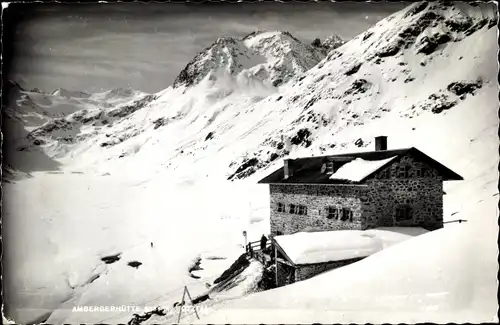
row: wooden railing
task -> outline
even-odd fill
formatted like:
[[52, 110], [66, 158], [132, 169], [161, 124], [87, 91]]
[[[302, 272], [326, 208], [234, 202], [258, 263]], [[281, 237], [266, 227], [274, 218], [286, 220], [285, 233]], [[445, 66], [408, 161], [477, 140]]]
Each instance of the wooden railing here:
[[[247, 244], [246, 251], [247, 253], [251, 250], [255, 252], [255, 251], [259, 251], [261, 250], [261, 246], [260, 241], [253, 241], [255, 242], [250, 242]], [[271, 244], [269, 240], [266, 244], [266, 248], [267, 248], [271, 246]]]
[[[260, 240], [258, 241], [250, 242], [248, 243], [246, 248], [246, 252], [249, 257], [257, 259], [260, 262], [264, 265], [266, 265], [267, 260], [265, 254], [262, 252], [261, 247]], [[269, 239], [266, 243], [266, 249], [270, 247], [271, 243]]]

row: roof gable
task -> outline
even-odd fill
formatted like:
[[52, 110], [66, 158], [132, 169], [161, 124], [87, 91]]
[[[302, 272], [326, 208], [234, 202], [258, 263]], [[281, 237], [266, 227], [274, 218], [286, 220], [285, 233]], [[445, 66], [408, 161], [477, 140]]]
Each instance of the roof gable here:
[[[461, 176], [437, 161], [412, 146], [412, 148], [351, 153], [325, 156], [299, 158], [292, 161], [294, 171], [292, 176], [284, 180], [284, 168], [282, 167], [260, 180], [258, 183], [267, 184], [329, 184], [333, 185], [338, 184], [360, 184], [384, 168], [393, 163], [399, 158], [405, 155], [411, 155], [416, 159], [424, 162], [438, 171], [439, 175], [446, 181], [451, 180], [464, 180]], [[347, 164], [352, 164], [357, 159], [369, 162], [373, 162], [371, 167], [377, 168], [365, 168], [368, 172], [351, 179], [331, 178], [332, 175], [322, 172], [322, 165], [329, 161], [333, 161], [335, 167], [334, 174], [338, 172], [341, 168], [347, 169], [348, 166], [344, 167]], [[370, 163], [366, 163], [365, 165], [370, 165]], [[382, 162], [380, 164], [374, 162]]]

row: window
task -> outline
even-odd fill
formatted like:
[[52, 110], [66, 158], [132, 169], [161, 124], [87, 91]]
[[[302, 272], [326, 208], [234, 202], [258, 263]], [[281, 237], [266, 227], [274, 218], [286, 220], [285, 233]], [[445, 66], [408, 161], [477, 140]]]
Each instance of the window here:
[[303, 205], [298, 205], [290, 204], [289, 214], [307, 215], [307, 207]]
[[345, 221], [353, 221], [353, 211], [347, 208], [339, 208], [332, 206], [328, 206], [326, 210], [327, 210], [327, 218], [330, 219]]
[[282, 203], [278, 203], [277, 206], [277, 211], [280, 212], [285, 212], [285, 205]]
[[377, 178], [382, 179], [388, 179], [389, 177], [389, 171], [387, 168], [385, 169], [379, 173], [379, 177]]
[[410, 205], [401, 205], [397, 207], [396, 208], [395, 216], [397, 221], [411, 220], [413, 216], [412, 211], [412, 209]]
[[339, 217], [339, 211], [336, 207], [332, 206], [328, 206], [330, 207], [327, 207], [327, 218], [330, 219], [338, 219]]
[[408, 165], [400, 165], [398, 171], [398, 177], [401, 178], [408, 178], [410, 174], [410, 166]]
[[326, 165], [326, 173], [328, 174], [332, 174], [334, 173], [334, 169], [333, 162], [327, 162]]
[[424, 167], [419, 168], [421, 169], [417, 169], [417, 173], [416, 171], [417, 177], [427, 177], [428, 175], [428, 169]]
[[341, 222], [342, 221], [353, 221], [353, 213], [350, 209], [346, 208], [342, 208]]

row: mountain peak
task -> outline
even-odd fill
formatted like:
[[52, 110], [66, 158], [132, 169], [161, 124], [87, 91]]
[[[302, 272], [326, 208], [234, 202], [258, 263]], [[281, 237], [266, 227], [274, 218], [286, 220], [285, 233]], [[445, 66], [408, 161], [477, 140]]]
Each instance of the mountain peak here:
[[335, 34], [333, 34], [327, 38], [320, 44], [324, 47], [330, 50], [335, 49], [341, 46], [347, 42], [344, 40], [339, 36]]
[[302, 43], [288, 32], [284, 31], [268, 31], [262, 30], [253, 32], [240, 39], [229, 37], [220, 37], [211, 45], [198, 54], [180, 73], [174, 82], [174, 88], [182, 86], [188, 87], [196, 85], [208, 75], [212, 76], [211, 80], [216, 80], [215, 74], [221, 70], [231, 75], [237, 75], [245, 71], [245, 75], [257, 78], [264, 82], [268, 82], [276, 86], [283, 84], [297, 74], [307, 71], [324, 58], [325, 54], [323, 50]]

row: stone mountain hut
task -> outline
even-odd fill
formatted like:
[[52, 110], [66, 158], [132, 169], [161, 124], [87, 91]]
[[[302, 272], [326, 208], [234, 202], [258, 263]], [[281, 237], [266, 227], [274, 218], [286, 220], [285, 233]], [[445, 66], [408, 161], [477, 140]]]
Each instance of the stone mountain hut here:
[[[359, 231], [377, 228], [376, 231], [385, 231], [389, 229], [399, 232], [403, 229], [412, 232], [412, 228], [423, 231], [431, 231], [443, 227], [443, 181], [464, 180], [461, 176], [414, 147], [387, 151], [387, 136], [375, 137], [375, 151], [293, 159], [284, 159], [284, 166], [258, 182], [270, 185], [270, 205], [271, 241], [275, 248], [276, 262], [276, 282], [278, 286], [303, 280], [325, 271], [355, 262], [374, 252], [367, 252], [351, 256], [348, 252], [360, 252], [354, 242], [359, 240]], [[344, 248], [337, 250], [338, 245]]]
[[375, 137], [375, 151], [293, 159], [285, 159], [283, 167], [259, 181], [260, 184], [270, 184], [271, 235], [291, 234], [307, 228], [326, 230], [357, 229], [362, 230], [378, 227], [398, 226], [421, 227], [430, 230], [443, 228], [443, 181], [464, 180], [461, 176], [414, 147], [387, 151], [387, 136]]

